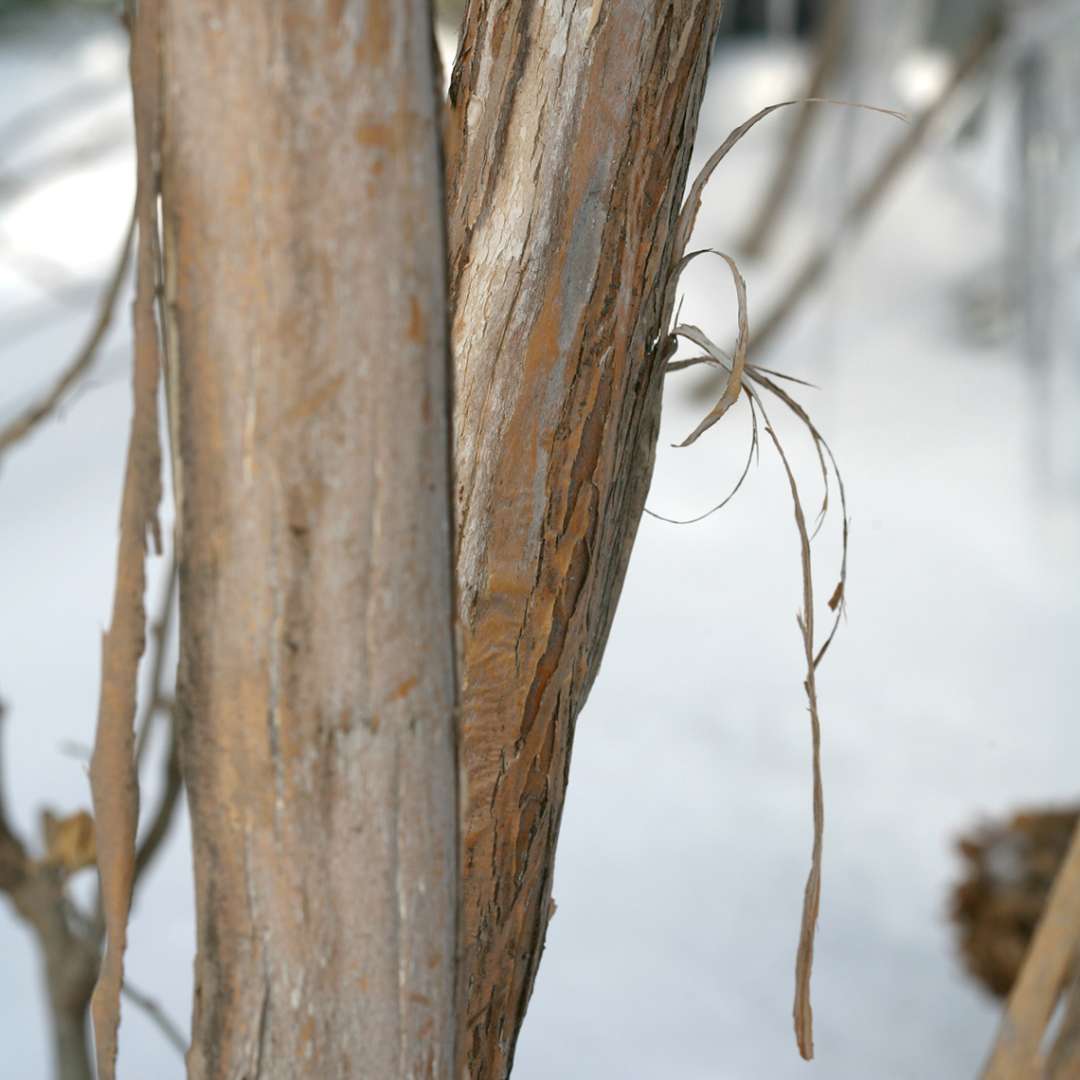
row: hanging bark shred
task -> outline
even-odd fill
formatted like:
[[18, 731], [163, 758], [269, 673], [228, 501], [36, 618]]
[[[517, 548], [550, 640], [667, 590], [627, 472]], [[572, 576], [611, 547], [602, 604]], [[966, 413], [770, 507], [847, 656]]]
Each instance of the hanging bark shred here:
[[468, 796], [464, 823], [461, 1074], [476, 1080], [500, 1080], [508, 1074], [543, 947], [551, 905], [552, 872], [574, 729], [603, 652], [652, 473], [664, 371], [662, 289], [678, 253], [673, 238], [719, 12], [720, 0], [683, 0], [653, 5], [634, 0], [476, 0], [469, 4], [451, 87], [447, 150], [451, 285], [455, 369], [459, 605], [463, 646], [463, 747]]
[[126, 932], [134, 876], [138, 797], [134, 731], [138, 668], [145, 644], [145, 561], [148, 533], [161, 551], [161, 539], [157, 515], [161, 494], [161, 456], [158, 433], [157, 404], [160, 365], [154, 303], [157, 276], [154, 253], [157, 189], [156, 153], [159, 117], [158, 8], [156, 0], [141, 0], [133, 25], [130, 63], [136, 128], [138, 255], [134, 318], [135, 352], [133, 382], [134, 405], [123, 489], [116, 579], [111, 622], [102, 644], [102, 674], [96, 737], [90, 769], [102, 903], [107, 940], [92, 1009], [99, 1080], [114, 1078]]

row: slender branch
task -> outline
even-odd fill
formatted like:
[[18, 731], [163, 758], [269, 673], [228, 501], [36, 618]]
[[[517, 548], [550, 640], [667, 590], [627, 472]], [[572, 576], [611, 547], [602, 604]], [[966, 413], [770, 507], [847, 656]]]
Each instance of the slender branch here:
[[117, 263], [101, 299], [97, 316], [84, 343], [49, 391], [40, 399], [0, 430], [0, 456], [31, 432], [54, 412], [68, 391], [92, 366], [100, 346], [111, 324], [127, 272], [135, 223], [133, 214]]
[[1074, 956], [1072, 973], [1069, 988], [1066, 992], [1060, 1027], [1047, 1059], [1048, 1080], [1066, 1080], [1080, 1076], [1080, 951]]
[[164, 699], [163, 682], [165, 670], [164, 663], [167, 652], [177, 591], [178, 578], [175, 539], [173, 552], [166, 575], [158, 616], [150, 628], [152, 654], [150, 664], [149, 691], [146, 696], [136, 724], [137, 737], [136, 750], [136, 761], [141, 765], [145, 756], [154, 715]]
[[[24, 845], [10, 826], [6, 811], [6, 801], [4, 793], [4, 781], [2, 747], [2, 738], [0, 738], [0, 891], [11, 893], [21, 885], [27, 874], [27, 857]], [[7, 709], [5, 704], [0, 700], [0, 736], [2, 736]]]
[[[816, 118], [821, 113], [810, 100], [802, 105], [764, 198], [741, 246], [747, 255], [758, 257], [768, 246], [805, 154]], [[844, 27], [848, 12], [848, 0], [827, 0], [814, 66], [803, 98], [814, 99], [823, 97], [843, 51]]]
[[[936, 100], [921, 113], [904, 135], [885, 156], [872, 176], [846, 210], [837, 231], [841, 235], [862, 225], [913, 158], [931, 126], [967, 79], [983, 62], [1000, 36], [1000, 19], [992, 18], [979, 31], [957, 64], [951, 78]], [[831, 236], [809, 254], [784, 292], [761, 321], [752, 339], [752, 346], [758, 354], [786, 323], [803, 298], [812, 290], [828, 268], [839, 247], [836, 236]]]
[[159, 1029], [169, 1043], [175, 1047], [182, 1056], [187, 1053], [187, 1040], [178, 1024], [170, 1018], [156, 999], [133, 986], [128, 978], [125, 978], [122, 989], [123, 995], [143, 1011]]
[[18, 173], [0, 174], [0, 202], [14, 199], [31, 189], [92, 165], [128, 144], [130, 140], [130, 128], [126, 125], [111, 128], [106, 132], [86, 141], [59, 151], [31, 164]]
[[0, 144], [9, 158], [16, 144], [23, 139], [36, 135], [54, 119], [69, 119], [72, 111], [88, 109], [103, 100], [117, 95], [117, 85], [110, 80], [84, 80], [42, 100], [36, 101], [7, 121], [0, 129]]
[[[83, 306], [91, 302], [100, 295], [100, 283], [95, 280], [82, 280], [76, 283], [55, 289], [49, 298], [28, 302], [5, 312], [2, 327], [1, 351], [10, 352], [33, 336], [55, 327], [57, 320], [71, 318], [80, 311]], [[62, 305], [59, 311], [55, 311], [54, 305]]]
[[26, 281], [58, 303], [69, 304], [80, 282], [79, 275], [59, 261], [35, 252], [22, 250], [5, 234], [0, 230], [0, 258]]
[[154, 813], [136, 852], [134, 879], [136, 889], [147, 866], [153, 861], [170, 829], [182, 789], [182, 783], [176, 729], [175, 713], [170, 711], [170, 745], [165, 764], [164, 786]]
[[[65, 877], [60, 868], [44, 860], [33, 860], [7, 821], [3, 805], [3, 775], [0, 769], [0, 891], [7, 895], [18, 917], [32, 929], [43, 963], [53, 1041], [54, 1073], [57, 1080], [92, 1080], [88, 1043], [86, 1039], [86, 1016], [98, 964], [98, 948], [74, 930], [69, 915], [70, 906], [63, 888]], [[0, 723], [4, 711], [0, 704]]]
[[1040, 1050], [1046, 1027], [1053, 1013], [1071, 964], [1080, 947], [1080, 825], [1078, 823], [1068, 852], [1056, 878], [1018, 978], [1011, 993], [988, 1064], [982, 1080], [1015, 1080], [1043, 1075]]

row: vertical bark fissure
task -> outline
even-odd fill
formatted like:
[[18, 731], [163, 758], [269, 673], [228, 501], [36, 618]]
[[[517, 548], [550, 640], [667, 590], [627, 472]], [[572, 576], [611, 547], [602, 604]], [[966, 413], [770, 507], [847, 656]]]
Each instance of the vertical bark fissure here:
[[163, 189], [183, 476], [180, 700], [182, 761], [191, 804], [197, 907], [196, 1004], [188, 1073], [190, 1077], [453, 1077], [458, 833], [446, 274], [442, 174], [430, 7], [426, 0], [366, 0], [348, 5], [165, 0]]
[[468, 788], [464, 843], [461, 1067], [474, 1080], [501, 1080], [512, 1066], [514, 1046], [537, 970], [550, 910], [551, 877], [574, 725], [602, 654], [649, 482], [659, 418], [662, 373], [654, 353], [677, 216], [720, 3], [707, 0], [677, 0], [657, 6], [610, 0], [598, 18], [595, 4], [520, 2], [470, 5], [452, 85], [448, 140], [448, 205], [457, 409], [458, 582], [463, 641], [463, 749]]

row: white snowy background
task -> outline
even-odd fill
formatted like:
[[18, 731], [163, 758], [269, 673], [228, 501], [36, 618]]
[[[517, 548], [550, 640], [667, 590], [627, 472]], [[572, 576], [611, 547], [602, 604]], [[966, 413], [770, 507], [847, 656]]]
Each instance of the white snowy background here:
[[[769, 447], [732, 504], [696, 526], [644, 519], [603, 668], [579, 724], [554, 886], [558, 907], [514, 1069], [517, 1080], [738, 1080], [806, 1076], [927, 1080], [974, 1076], [994, 1032], [997, 1010], [961, 972], [946, 915], [956, 833], [993, 814], [1080, 795], [1080, 701], [1077, 457], [1061, 456], [1049, 470], [1038, 452], [1041, 433], [1076, 429], [1075, 382], [1042, 411], [1013, 336], [976, 344], [961, 300], [1007, 253], [1011, 116], [1007, 82], [988, 118], [990, 136], [959, 152], [935, 138], [861, 234], [845, 239], [836, 270], [762, 362], [819, 384], [799, 394], [832, 444], [846, 478], [852, 523], [848, 618], [820, 672], [826, 803], [824, 886], [814, 979], [817, 1061], [800, 1062], [791, 1031], [794, 950], [811, 842], [809, 726], [801, 684], [798, 542], [785, 478]], [[85, 760], [96, 710], [100, 637], [111, 603], [120, 484], [130, 406], [127, 301], [92, 373], [51, 421], [0, 461], [0, 696], [11, 707], [3, 735], [4, 780], [10, 811], [23, 834], [38, 837], [41, 807], [69, 812], [89, 805]], [[68, 361], [87, 329], [128, 220], [133, 188], [124, 37], [109, 19], [69, 15], [8, 24], [0, 41], [0, 425], [17, 413]], [[853, 181], [900, 130], [896, 120], [830, 109], [772, 258], [743, 262], [753, 324], [807, 245], [830, 235]], [[195, 930], [186, 817], [139, 893], [128, 954], [130, 978], [187, 1028]], [[690, 450], [671, 449], [709, 406], [690, 397], [695, 375], [672, 377], [650, 507], [669, 516], [692, 516], [718, 501], [739, 475], [749, 428], [736, 409]], [[0, 908], [0, 1076], [31, 1080], [49, 1076], [47, 1018], [32, 937], [6, 908]], [[718, 53], [699, 131], [699, 157], [757, 108], [799, 91], [807, 60], [795, 46], [737, 46]], [[761, 124], [723, 163], [709, 189], [695, 245], [732, 250], [791, 122], [779, 115]], [[136, 1008], [124, 1008], [120, 1076], [182, 1077], [183, 1061]], [[734, 299], [726, 268], [718, 261], [687, 278], [684, 316], [724, 342], [734, 334]], [[912, 108], [941, 65], [895, 65], [887, 54], [860, 88], [878, 104]], [[20, 188], [51, 155], [86, 143], [113, 147], [77, 169]], [[836, 583], [838, 516], [814, 545], [819, 602]], [[780, 423], [811, 506], [819, 497], [817, 467], [799, 429]], [[81, 99], [33, 130], [4, 127], [35, 102]], [[160, 559], [148, 599], [160, 594]]]

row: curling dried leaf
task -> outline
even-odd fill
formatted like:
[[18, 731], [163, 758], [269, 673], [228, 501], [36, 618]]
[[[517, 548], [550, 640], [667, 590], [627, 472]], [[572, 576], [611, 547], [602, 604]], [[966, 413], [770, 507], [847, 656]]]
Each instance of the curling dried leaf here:
[[730, 502], [741, 488], [748, 474], [759, 444], [757, 416], [751, 391], [747, 387], [746, 392], [750, 408], [752, 423], [751, 439], [746, 461], [739, 477], [731, 491], [718, 503], [703, 513], [688, 519], [677, 519], [665, 516], [646, 508], [644, 512], [654, 518], [671, 524], [682, 525], [694, 524], [703, 520], [720, 510]]
[[[733, 352], [729, 374], [723, 393], [714, 407], [689, 436], [678, 446], [683, 447], [691, 445], [703, 433], [719, 421], [737, 399], [741, 391], [749, 337], [749, 330], [745, 282], [733, 259], [727, 254], [717, 253], [728, 265], [734, 281], [738, 304], [738, 336]], [[719, 350], [710, 343], [703, 346], [712, 354], [714, 350], [719, 354]]]

